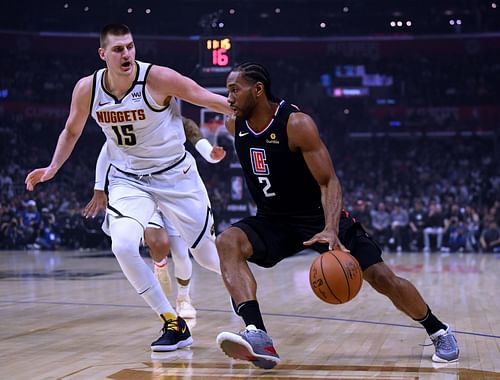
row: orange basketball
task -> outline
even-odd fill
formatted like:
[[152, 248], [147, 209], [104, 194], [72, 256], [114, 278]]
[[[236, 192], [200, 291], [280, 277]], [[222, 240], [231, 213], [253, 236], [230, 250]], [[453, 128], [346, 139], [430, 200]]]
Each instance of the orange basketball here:
[[322, 301], [332, 304], [340, 304], [348, 302], [356, 296], [361, 288], [362, 282], [363, 281], [361, 268], [357, 260], [349, 253], [339, 250], [333, 250], [324, 253], [315, 258], [310, 268], [310, 284], [313, 291]]

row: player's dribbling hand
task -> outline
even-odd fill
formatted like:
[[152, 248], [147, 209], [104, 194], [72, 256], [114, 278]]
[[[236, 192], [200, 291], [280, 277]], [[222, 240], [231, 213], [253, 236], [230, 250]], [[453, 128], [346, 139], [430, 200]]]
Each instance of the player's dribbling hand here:
[[210, 157], [214, 160], [218, 161], [218, 162], [225, 158], [226, 154], [226, 153], [223, 147], [217, 146], [213, 146], [213, 148], [210, 154]]
[[58, 170], [50, 167], [46, 167], [44, 168], [39, 168], [32, 171], [28, 174], [25, 180], [26, 188], [28, 191], [32, 191], [38, 183], [44, 182], [49, 180], [53, 178]]
[[316, 243], [328, 244], [329, 251], [330, 250], [338, 249], [346, 252], [350, 252], [340, 241], [336, 234], [329, 233], [325, 231], [321, 231], [323, 232], [318, 233], [308, 240], [302, 243], [306, 246], [310, 246]]
[[86, 206], [83, 211], [83, 215], [87, 218], [91, 217], [93, 218], [100, 212], [106, 208], [107, 202], [107, 196], [105, 192], [101, 190], [94, 190], [94, 194], [92, 198]]

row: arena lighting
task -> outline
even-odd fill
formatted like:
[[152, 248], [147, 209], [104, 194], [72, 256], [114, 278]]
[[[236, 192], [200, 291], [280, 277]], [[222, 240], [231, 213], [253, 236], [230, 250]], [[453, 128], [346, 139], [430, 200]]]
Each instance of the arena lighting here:
[[397, 26], [400, 27], [403, 25], [402, 21], [397, 21]]
[[457, 21], [456, 19], [456, 23], [457, 25], [461, 25], [462, 23], [462, 22], [459, 18]]
[[133, 9], [132, 8], [128, 8], [127, 11], [129, 14], [133, 12]]
[[218, 26], [220, 27], [218, 28], [223, 28], [224, 27], [224, 23], [223, 22], [219, 22]]
[[276, 15], [277, 14], [281, 13], [281, 9], [280, 8], [276, 8], [275, 11]]
[[229, 14], [234, 15], [236, 13], [235, 9], [230, 8], [232, 9], [229, 10]]
[[456, 24], [454, 23], [456, 22], [452, 19], [453, 20], [449, 20], [449, 24], [452, 25]]
[[151, 13], [151, 9], [149, 8], [148, 7], [145, 11], [146, 14], [150, 14]]
[[396, 26], [396, 22], [395, 21], [391, 21], [390, 24], [391, 27], [395, 27]]
[[497, 8], [497, 4], [493, 2], [492, 4], [491, 2], [491, 8], [496, 9]]
[[349, 11], [349, 7], [345, 6], [344, 8], [343, 6], [343, 11], [344, 13], [348, 13]]
[[66, 9], [70, 6], [69, 5], [68, 3], [65, 3], [63, 7]]
[[325, 27], [326, 29], [326, 23], [322, 22], [320, 24], [320, 28], [324, 29]]
[[89, 7], [87, 6], [85, 6], [83, 10], [86, 12], [89, 11]]
[[406, 20], [406, 26], [410, 27], [411, 25], [412, 27], [412, 23], [409, 19], [407, 22]]

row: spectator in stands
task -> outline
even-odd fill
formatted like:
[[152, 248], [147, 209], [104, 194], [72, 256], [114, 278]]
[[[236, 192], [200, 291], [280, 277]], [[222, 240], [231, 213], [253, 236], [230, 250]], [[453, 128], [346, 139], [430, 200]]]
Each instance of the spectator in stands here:
[[394, 243], [396, 246], [396, 251], [401, 252], [403, 248], [408, 251], [408, 231], [409, 217], [407, 209], [402, 208], [400, 203], [396, 202], [393, 209], [390, 214], [391, 224], [390, 223], [392, 236], [390, 237], [394, 239]]
[[2, 223], [0, 227], [1, 240], [0, 247], [10, 249], [20, 249], [24, 248], [25, 241], [26, 239], [25, 235], [24, 230], [20, 224], [16, 216], [12, 216], [10, 220]]
[[444, 218], [441, 211], [441, 206], [434, 201], [430, 201], [429, 210], [427, 216], [427, 224], [424, 230], [424, 252], [428, 253], [431, 251], [430, 236], [435, 234], [436, 238], [436, 248], [439, 252], [442, 246], [444, 227]]
[[26, 244], [33, 244], [38, 236], [39, 234], [41, 222], [42, 221], [40, 212], [38, 210], [37, 205], [35, 200], [29, 200], [26, 204], [24, 213], [22, 213], [21, 222], [22, 227], [25, 232], [26, 240]]
[[414, 200], [414, 207], [410, 211], [409, 219], [410, 235], [410, 250], [415, 251], [419, 250], [423, 248], [423, 232], [425, 227], [427, 223], [427, 216], [426, 211], [423, 206], [423, 202], [419, 199]]
[[55, 215], [46, 208], [42, 208], [42, 220], [39, 235], [35, 241], [35, 248], [47, 250], [54, 250], [58, 248], [60, 244], [61, 240], [59, 230], [56, 221]]
[[371, 219], [372, 223], [371, 226], [373, 233], [374, 237], [383, 247], [387, 247], [389, 243], [390, 231], [390, 224], [391, 220], [390, 215], [386, 210], [385, 202], [379, 202], [377, 209], [371, 211]]
[[480, 226], [480, 219], [479, 215], [476, 211], [472, 206], [465, 206], [464, 221], [466, 228], [466, 251], [471, 252], [477, 251], [478, 247], [478, 243]]
[[373, 235], [372, 226], [371, 214], [365, 201], [361, 199], [358, 199], [355, 204], [354, 208], [353, 209], [353, 215], [357, 216], [356, 217], [356, 220], [361, 223], [366, 232]]
[[466, 227], [463, 221], [455, 215], [450, 218], [445, 220], [445, 226], [443, 231], [444, 239], [444, 243], [440, 250], [443, 252], [462, 252], [465, 250], [466, 240], [466, 236], [467, 232]]
[[497, 224], [494, 218], [488, 216], [485, 220], [485, 226], [482, 232], [479, 240], [482, 252], [493, 252], [495, 253], [500, 252], [500, 229]]

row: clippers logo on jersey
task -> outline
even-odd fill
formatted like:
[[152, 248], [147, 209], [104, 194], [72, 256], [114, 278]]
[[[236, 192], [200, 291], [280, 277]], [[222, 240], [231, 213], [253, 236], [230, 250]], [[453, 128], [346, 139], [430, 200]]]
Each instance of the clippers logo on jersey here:
[[250, 148], [250, 155], [252, 164], [253, 172], [256, 175], [269, 175], [269, 168], [265, 161], [266, 161], [266, 154], [264, 149], [258, 148]]

